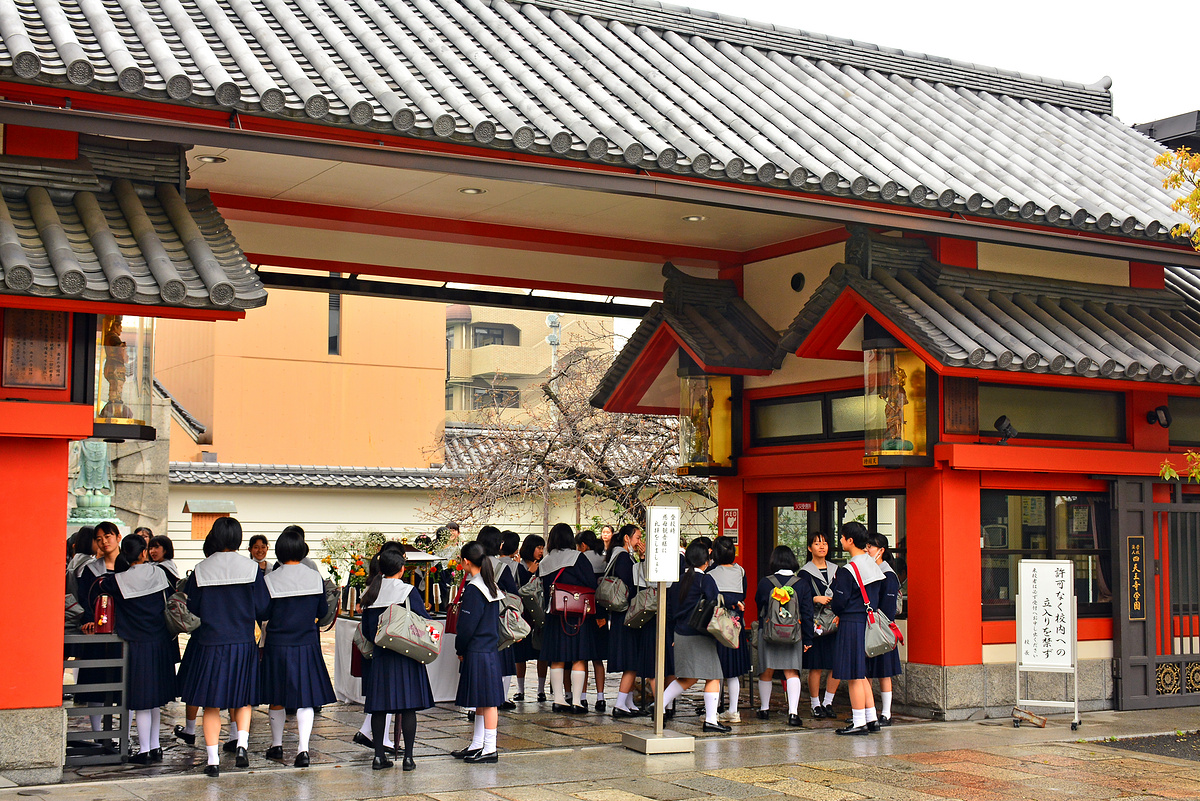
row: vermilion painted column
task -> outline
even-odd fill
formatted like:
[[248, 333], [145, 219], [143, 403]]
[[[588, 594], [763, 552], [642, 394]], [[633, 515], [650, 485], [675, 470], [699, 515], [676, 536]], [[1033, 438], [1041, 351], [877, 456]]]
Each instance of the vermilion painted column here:
[[908, 662], [944, 666], [981, 664], [982, 660], [982, 571], [980, 541], [980, 484], [978, 472], [933, 468], [908, 469], [907, 479], [908, 637]]
[[758, 545], [757, 509], [752, 496], [747, 496], [744, 491], [744, 481], [739, 478], [718, 478], [718, 487], [717, 534], [723, 534], [723, 518], [725, 510], [738, 510], [738, 538], [737, 562], [746, 571], [748, 594], [746, 601], [748, 615], [753, 619], [753, 602], [754, 588], [757, 583]]

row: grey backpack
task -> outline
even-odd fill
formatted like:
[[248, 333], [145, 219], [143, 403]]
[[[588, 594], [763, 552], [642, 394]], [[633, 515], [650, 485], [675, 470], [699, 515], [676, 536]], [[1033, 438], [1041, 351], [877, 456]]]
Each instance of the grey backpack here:
[[792, 588], [791, 596], [786, 603], [782, 603], [771, 594], [767, 597], [766, 612], [762, 620], [763, 639], [768, 643], [782, 645], [794, 645], [802, 640], [802, 630], [799, 609], [799, 602], [794, 586], [798, 580], [798, 576], [792, 576], [785, 584], [781, 584], [774, 575], [768, 577], [775, 588]]

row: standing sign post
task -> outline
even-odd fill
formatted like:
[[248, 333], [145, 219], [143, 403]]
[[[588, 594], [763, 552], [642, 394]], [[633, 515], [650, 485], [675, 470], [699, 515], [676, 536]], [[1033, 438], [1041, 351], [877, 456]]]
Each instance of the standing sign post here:
[[[1044, 707], [1069, 708], [1073, 710], [1072, 731], [1076, 730], [1080, 722], [1078, 702], [1077, 609], [1074, 591], [1075, 565], [1071, 560], [1046, 560], [1022, 559], [1019, 565], [1019, 590], [1016, 600], [1016, 637], [1017, 651], [1016, 674], [1016, 705], [1028, 704]], [[1023, 698], [1021, 691], [1021, 674], [1032, 672], [1072, 674], [1072, 700], [1064, 701]], [[1019, 726], [1019, 719], [1014, 716], [1013, 727]]]
[[663, 695], [665, 679], [666, 619], [666, 597], [668, 585], [679, 580], [679, 535], [680, 509], [676, 507], [656, 507], [648, 508], [646, 539], [646, 561], [644, 573], [647, 582], [657, 584], [657, 596], [655, 670], [655, 732], [638, 731], [624, 732], [621, 737], [624, 746], [645, 754], [685, 753], [694, 751], [694, 737], [663, 729]]

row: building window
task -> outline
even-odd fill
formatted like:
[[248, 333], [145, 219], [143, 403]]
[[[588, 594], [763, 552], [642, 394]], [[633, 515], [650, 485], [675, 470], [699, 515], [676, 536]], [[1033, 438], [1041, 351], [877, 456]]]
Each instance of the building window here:
[[751, 429], [751, 441], [753, 446], [769, 446], [820, 440], [849, 440], [862, 438], [863, 432], [865, 403], [861, 389], [855, 391], [757, 400], [750, 403]]
[[1001, 416], [1007, 416], [1019, 433], [1018, 438], [1120, 442], [1126, 441], [1124, 393], [1050, 389], [980, 383], [979, 388], [979, 423], [982, 436], [997, 436], [992, 424]]
[[472, 389], [473, 409], [478, 410], [490, 408], [519, 408], [519, 391], [515, 388], [493, 387], [477, 387]]
[[477, 348], [492, 345], [505, 345], [505, 331], [504, 327], [481, 326], [475, 326], [473, 330], [473, 336], [472, 347]]
[[1200, 445], [1200, 398], [1172, 396], [1169, 400], [1169, 407], [1171, 418], [1169, 433], [1169, 441], [1171, 445]]
[[[330, 293], [328, 307], [328, 355], [336, 356], [341, 354], [341, 343], [340, 339], [341, 327], [341, 295], [337, 293]], [[341, 273], [329, 273], [331, 278], [341, 278]]]
[[1014, 619], [1020, 559], [1067, 559], [1074, 563], [1074, 589], [1080, 617], [1111, 616], [1111, 566], [1109, 502], [1106, 494], [1013, 493], [997, 490], [983, 490], [981, 496], [982, 603], [984, 619]]
[[445, 410], [450, 411], [454, 410], [454, 399], [455, 393], [453, 387], [448, 385], [445, 390]]

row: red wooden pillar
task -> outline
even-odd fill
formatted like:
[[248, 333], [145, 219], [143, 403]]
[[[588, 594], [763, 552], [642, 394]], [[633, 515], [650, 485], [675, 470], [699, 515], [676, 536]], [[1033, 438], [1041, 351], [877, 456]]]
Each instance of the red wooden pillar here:
[[757, 585], [758, 540], [757, 505], [753, 502], [753, 496], [745, 495], [743, 479], [734, 477], [718, 478], [718, 534], [724, 533], [726, 510], [736, 510], [738, 520], [738, 537], [737, 562], [746, 572], [748, 592], [746, 607], [748, 619], [753, 619], [756, 613], [753, 609], [753, 588]]
[[980, 541], [980, 481], [978, 472], [933, 468], [910, 468], [907, 472], [907, 537], [909, 614], [907, 643], [909, 662], [944, 666], [978, 664], [982, 663], [982, 613], [981, 598], [982, 571]]

